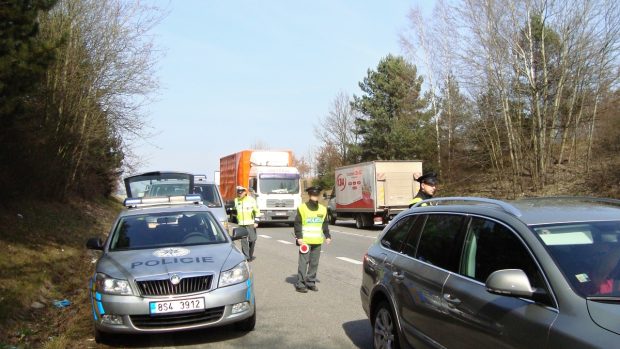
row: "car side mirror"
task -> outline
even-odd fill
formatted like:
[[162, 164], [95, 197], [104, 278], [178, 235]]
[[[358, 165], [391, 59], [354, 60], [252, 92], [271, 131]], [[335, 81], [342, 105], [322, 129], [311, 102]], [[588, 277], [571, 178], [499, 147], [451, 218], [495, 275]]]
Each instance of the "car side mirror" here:
[[490, 274], [487, 279], [485, 285], [488, 292], [499, 295], [515, 297], [521, 297], [533, 299], [537, 299], [543, 296], [540, 291], [532, 287], [528, 278], [524, 271], [520, 269], [504, 269], [502, 270], [498, 270]]
[[86, 246], [88, 249], [97, 250], [103, 250], [103, 244], [100, 238], [91, 238], [87, 240]]
[[238, 240], [248, 236], [249, 234], [247, 229], [243, 227], [236, 227], [233, 229], [232, 236], [232, 240]]

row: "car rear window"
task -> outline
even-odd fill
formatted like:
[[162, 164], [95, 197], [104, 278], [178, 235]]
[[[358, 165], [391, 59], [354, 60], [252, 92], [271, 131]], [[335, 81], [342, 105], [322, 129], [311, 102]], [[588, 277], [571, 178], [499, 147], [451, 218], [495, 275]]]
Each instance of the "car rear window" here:
[[222, 243], [227, 241], [224, 233], [212, 215], [208, 212], [175, 212], [171, 213], [160, 213], [137, 215], [122, 217], [113, 233], [110, 250], [124, 250], [154, 248], [165, 246], [180, 246], [202, 244]]

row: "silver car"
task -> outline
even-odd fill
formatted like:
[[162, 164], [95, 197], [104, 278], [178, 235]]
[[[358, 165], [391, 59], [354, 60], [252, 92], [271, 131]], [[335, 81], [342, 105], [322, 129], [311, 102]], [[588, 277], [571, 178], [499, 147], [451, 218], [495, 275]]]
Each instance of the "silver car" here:
[[[108, 333], [145, 333], [166, 332], [210, 327], [235, 323], [239, 330], [248, 331], [255, 329], [256, 311], [252, 272], [242, 253], [235, 247], [233, 240], [247, 236], [247, 231], [236, 228], [230, 237], [207, 206], [201, 203], [202, 198], [198, 195], [159, 197], [136, 195], [125, 200], [126, 210], [120, 213], [104, 243], [99, 238], [92, 238], [87, 243], [88, 248], [102, 251], [89, 285], [96, 340], [103, 341]], [[162, 178], [171, 174], [150, 173], [134, 181], [147, 183], [140, 183], [138, 187], [149, 190], [163, 181], [173, 181], [177, 183], [179, 179]], [[136, 194], [136, 188], [127, 188], [128, 195]], [[190, 178], [185, 177], [186, 184], [190, 189]]]
[[373, 325], [374, 348], [616, 348], [620, 342], [620, 200], [587, 198], [543, 198], [508, 202], [479, 198], [442, 198], [428, 200], [429, 206], [413, 208], [400, 214], [386, 227], [364, 257], [361, 292], [362, 306]]
[[205, 175], [194, 175], [193, 193], [201, 195], [203, 203], [210, 208], [210, 210], [222, 224], [227, 231], [229, 228], [228, 215], [224, 206], [221, 194], [218, 185], [212, 182], [208, 182]]

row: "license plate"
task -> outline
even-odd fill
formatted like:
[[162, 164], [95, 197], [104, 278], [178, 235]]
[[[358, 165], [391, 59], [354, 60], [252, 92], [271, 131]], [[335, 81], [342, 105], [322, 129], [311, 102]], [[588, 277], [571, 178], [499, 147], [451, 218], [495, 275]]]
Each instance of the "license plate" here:
[[280, 216], [286, 216], [287, 213], [285, 212], [275, 212], [275, 215]]
[[174, 313], [179, 312], [187, 312], [196, 311], [200, 310], [205, 309], [204, 298], [194, 298], [190, 299], [170, 301], [150, 302], [150, 314]]

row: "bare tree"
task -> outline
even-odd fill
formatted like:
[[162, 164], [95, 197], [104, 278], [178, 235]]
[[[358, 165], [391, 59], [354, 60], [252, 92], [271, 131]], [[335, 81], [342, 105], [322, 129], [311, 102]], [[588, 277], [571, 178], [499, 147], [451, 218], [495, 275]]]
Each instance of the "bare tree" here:
[[334, 148], [337, 149], [341, 165], [349, 161], [351, 146], [357, 143], [357, 136], [355, 126], [355, 120], [360, 116], [358, 112], [351, 107], [351, 99], [349, 95], [344, 92], [339, 92], [332, 101], [327, 115], [319, 119], [319, 123], [314, 126], [315, 137], [323, 144], [331, 144], [330, 149]]

